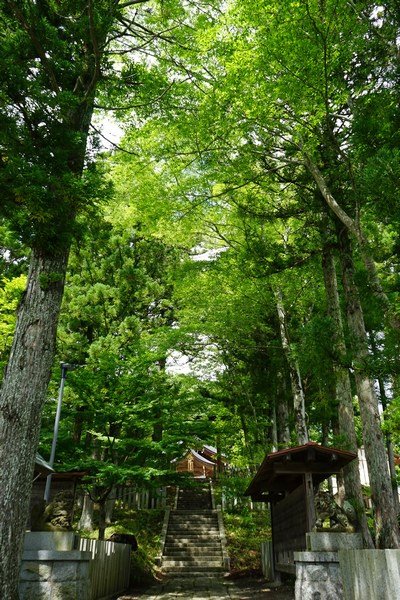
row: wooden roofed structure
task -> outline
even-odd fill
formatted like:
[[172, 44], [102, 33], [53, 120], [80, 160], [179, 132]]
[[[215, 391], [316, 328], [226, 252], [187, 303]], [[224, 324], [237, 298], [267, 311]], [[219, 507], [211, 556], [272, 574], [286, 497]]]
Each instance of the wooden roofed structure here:
[[311, 442], [303, 445], [267, 454], [245, 493], [255, 501], [269, 502], [271, 507], [271, 514], [272, 536], [275, 570], [294, 573], [295, 569], [293, 555], [295, 551], [301, 551], [306, 549], [306, 533], [312, 531], [316, 520], [314, 500], [314, 491], [322, 481], [337, 473], [357, 456], [355, 453], [327, 447]]
[[176, 462], [176, 468], [177, 472], [187, 472], [191, 474], [196, 478], [212, 478], [215, 476], [217, 463], [213, 460], [208, 459], [198, 452], [190, 448], [182, 459]]

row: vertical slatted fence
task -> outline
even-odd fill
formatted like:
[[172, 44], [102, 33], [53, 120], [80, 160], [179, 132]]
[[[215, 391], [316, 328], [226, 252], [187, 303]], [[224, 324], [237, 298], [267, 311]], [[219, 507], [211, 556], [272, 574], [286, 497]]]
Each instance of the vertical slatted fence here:
[[130, 556], [131, 550], [130, 545], [90, 539], [85, 539], [81, 538], [78, 542], [78, 550], [91, 552], [92, 558], [90, 566], [91, 600], [95, 600], [112, 597], [112, 596], [123, 592], [129, 587], [130, 565]]

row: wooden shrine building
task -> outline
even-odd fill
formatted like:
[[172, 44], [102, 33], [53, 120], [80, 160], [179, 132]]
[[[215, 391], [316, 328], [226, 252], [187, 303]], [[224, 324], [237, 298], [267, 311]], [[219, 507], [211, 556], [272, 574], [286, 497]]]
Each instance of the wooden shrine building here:
[[315, 526], [316, 518], [314, 499], [314, 495], [322, 481], [337, 473], [356, 457], [356, 453], [325, 447], [313, 442], [307, 444], [283, 450], [266, 455], [261, 465], [246, 491], [245, 495], [250, 496], [253, 501], [269, 502], [271, 509], [272, 543], [273, 547], [274, 567], [276, 571], [295, 574], [294, 552], [306, 550], [306, 533], [311, 532]]
[[176, 471], [181, 472], [189, 472], [196, 478], [214, 478], [215, 476], [217, 464], [216, 461], [209, 459], [192, 449], [191, 448], [181, 460], [176, 461]]

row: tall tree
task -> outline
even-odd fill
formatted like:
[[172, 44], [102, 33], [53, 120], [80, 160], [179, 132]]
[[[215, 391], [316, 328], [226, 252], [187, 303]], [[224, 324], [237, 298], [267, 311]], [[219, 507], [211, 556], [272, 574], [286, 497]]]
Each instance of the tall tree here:
[[121, 2], [117, 0], [48, 2], [3, 0], [0, 5], [1, 37], [0, 65], [3, 74], [1, 88], [0, 181], [3, 192], [2, 213], [31, 249], [27, 288], [19, 307], [17, 325], [0, 396], [0, 425], [2, 477], [0, 488], [0, 584], [3, 595], [11, 600], [17, 597], [19, 566], [28, 507], [41, 412], [53, 358], [56, 327], [63, 291], [71, 240], [79, 225], [79, 215], [91, 208], [105, 191], [97, 176], [92, 157], [87, 151], [90, 127], [100, 80], [105, 81], [107, 74], [113, 81], [113, 89], [135, 90], [136, 75], [132, 62], [113, 72], [113, 57], [139, 48], [155, 35], [151, 30], [157, 18], [151, 14], [152, 26], [148, 29], [143, 20], [147, 14], [139, 9], [146, 1]]

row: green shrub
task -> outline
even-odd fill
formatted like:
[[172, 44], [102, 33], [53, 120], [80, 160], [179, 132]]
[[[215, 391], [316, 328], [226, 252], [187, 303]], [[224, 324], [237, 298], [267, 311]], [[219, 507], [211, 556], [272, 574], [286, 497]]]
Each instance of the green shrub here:
[[271, 539], [270, 516], [269, 510], [251, 510], [245, 506], [241, 511], [236, 507], [235, 512], [224, 511], [224, 523], [227, 541], [227, 548], [231, 563], [231, 572], [235, 574], [261, 574], [261, 542]]

